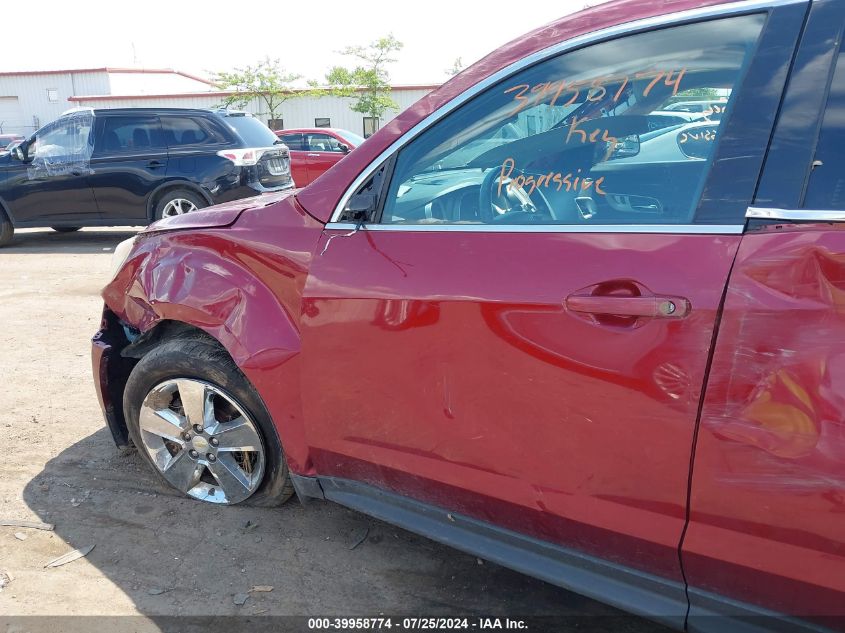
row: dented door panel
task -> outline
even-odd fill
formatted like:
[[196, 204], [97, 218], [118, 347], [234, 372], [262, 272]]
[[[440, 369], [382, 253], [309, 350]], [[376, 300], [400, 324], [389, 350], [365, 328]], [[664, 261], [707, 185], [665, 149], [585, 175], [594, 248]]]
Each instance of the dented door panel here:
[[829, 224], [791, 227], [772, 227], [744, 236], [730, 280], [700, 423], [692, 484], [690, 523], [683, 546], [683, 566], [691, 587], [725, 594], [777, 611], [806, 616], [845, 615], [845, 443], [845, 228]]

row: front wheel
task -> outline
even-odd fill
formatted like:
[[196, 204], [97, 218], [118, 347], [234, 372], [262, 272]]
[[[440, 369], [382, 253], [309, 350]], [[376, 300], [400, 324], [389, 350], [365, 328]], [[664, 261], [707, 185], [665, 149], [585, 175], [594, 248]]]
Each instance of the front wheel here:
[[178, 338], [164, 343], [144, 356], [132, 370], [124, 394], [124, 410], [130, 436], [141, 454], [170, 485], [189, 497], [217, 504], [234, 504], [249, 500], [253, 505], [268, 506], [280, 505], [292, 495], [293, 490], [281, 445], [271, 419], [258, 394], [225, 351], [207, 337]]
[[178, 189], [166, 193], [158, 202], [155, 209], [155, 219], [158, 220], [165, 218], [181, 215], [192, 212], [207, 206], [206, 202], [202, 197], [195, 193], [186, 189]]

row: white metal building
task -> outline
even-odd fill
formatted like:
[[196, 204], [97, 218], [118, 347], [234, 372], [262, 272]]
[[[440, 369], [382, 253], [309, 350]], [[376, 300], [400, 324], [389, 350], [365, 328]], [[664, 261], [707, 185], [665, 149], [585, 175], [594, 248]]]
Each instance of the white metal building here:
[[[230, 93], [218, 91], [212, 82], [197, 76], [169, 69], [97, 68], [87, 69], [0, 73], [0, 133], [18, 133], [29, 135], [39, 127], [55, 119], [64, 111], [74, 107], [106, 108], [155, 107], [215, 108], [221, 105], [222, 98]], [[332, 127], [346, 129], [367, 136], [372, 130], [373, 122], [350, 109], [351, 100], [332, 96], [316, 97], [306, 96], [287, 100], [281, 107], [281, 119], [274, 123], [275, 128], [316, 127]], [[403, 110], [434, 89], [436, 85], [393, 86], [392, 97]], [[256, 100], [244, 108], [267, 122], [267, 116], [261, 112], [261, 105]], [[389, 112], [377, 125], [385, 125], [397, 112]]]

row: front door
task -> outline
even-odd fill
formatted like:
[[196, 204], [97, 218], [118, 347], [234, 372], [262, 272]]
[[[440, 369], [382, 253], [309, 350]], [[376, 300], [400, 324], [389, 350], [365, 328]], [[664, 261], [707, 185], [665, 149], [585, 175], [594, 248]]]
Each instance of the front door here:
[[308, 181], [310, 182], [314, 180], [324, 173], [345, 156], [345, 152], [341, 149], [339, 140], [332, 136], [322, 133], [310, 133], [305, 135], [305, 140], [307, 147], [307, 159]]
[[99, 218], [97, 206], [89, 181], [92, 147], [91, 130], [94, 119], [90, 112], [82, 112], [63, 118], [39, 130], [30, 141], [27, 149], [29, 160], [25, 162], [11, 160], [9, 166], [9, 176], [3, 192], [3, 196], [16, 225], [44, 226], [53, 223], [68, 225], [75, 222], [81, 225]]
[[92, 159], [92, 174], [90, 178], [103, 219], [124, 223], [146, 224], [148, 220], [147, 202], [150, 194], [158, 185], [164, 182], [168, 164], [168, 151], [158, 116], [133, 113], [132, 114], [100, 116], [97, 121], [95, 149]]
[[[488, 88], [408, 142], [360, 191], [378, 194], [381, 214], [359, 231], [352, 223], [329, 224], [317, 249], [305, 290], [303, 310], [304, 407], [317, 473], [371, 483], [456, 512], [679, 581], [669, 599], [686, 606], [677, 550], [685, 523], [689, 467], [698, 407], [721, 298], [739, 242], [745, 208], [756, 179], [786, 73], [765, 56], [752, 61], [751, 50], [768, 50], [765, 12], [648, 31], [554, 56]], [[707, 143], [685, 153], [676, 126], [659, 128], [660, 113], [672, 102], [717, 93], [730, 104]]]

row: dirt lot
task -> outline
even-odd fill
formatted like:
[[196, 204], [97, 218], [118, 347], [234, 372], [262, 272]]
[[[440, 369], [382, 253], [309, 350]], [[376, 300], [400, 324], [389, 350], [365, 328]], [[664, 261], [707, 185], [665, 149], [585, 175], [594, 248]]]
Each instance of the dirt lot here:
[[[111, 250], [132, 231], [88, 229], [69, 236], [39, 229], [19, 232], [13, 245], [0, 251], [0, 439], [4, 457], [0, 470], [0, 518], [54, 522], [54, 532], [0, 526], [0, 569], [13, 579], [0, 593], [0, 616], [51, 615], [146, 616], [111, 620], [51, 620], [46, 629], [162, 631], [174, 622], [158, 616], [369, 615], [381, 614], [523, 616], [531, 615], [606, 616], [557, 621], [556, 630], [658, 631], [658, 627], [579, 596], [469, 556], [330, 503], [318, 502], [303, 507], [295, 501], [275, 510], [212, 507], [182, 498], [162, 485], [135, 454], [119, 455], [102, 420], [91, 379], [89, 341], [99, 321], [100, 291], [108, 275]], [[77, 547], [96, 546], [87, 557], [51, 570], [43, 565]], [[0, 617], [0, 631], [36, 630], [39, 620]], [[273, 591], [248, 593], [256, 585], [273, 586]], [[242, 607], [234, 603], [237, 594], [249, 595]], [[286, 629], [277, 619], [273, 629]]]

